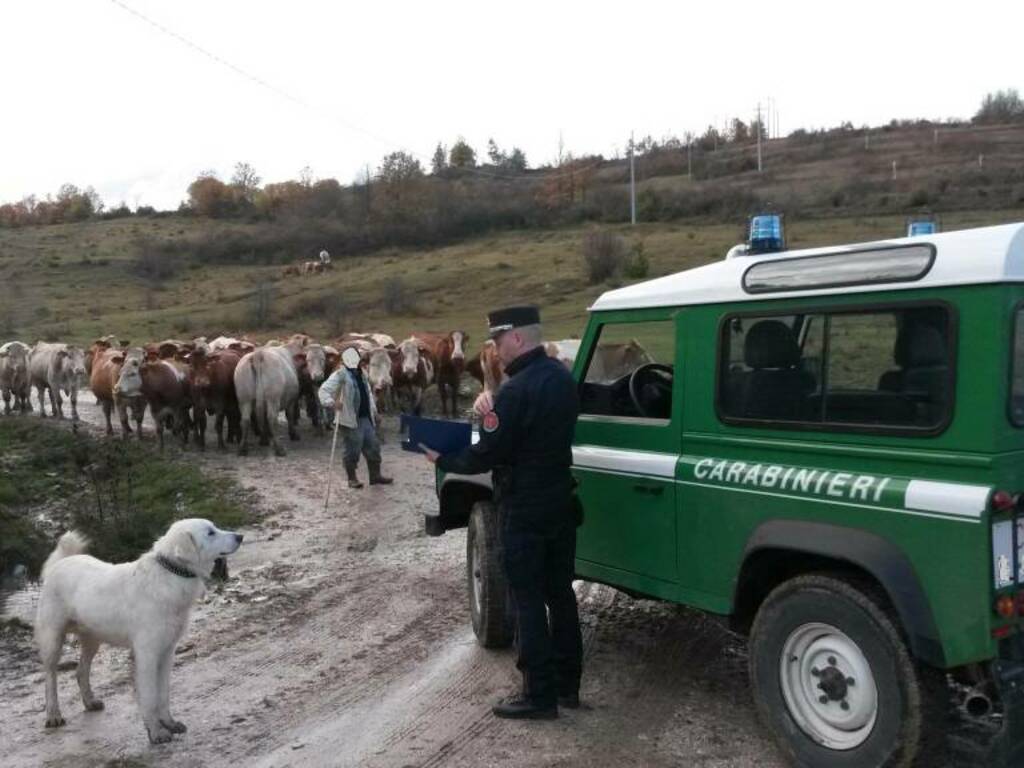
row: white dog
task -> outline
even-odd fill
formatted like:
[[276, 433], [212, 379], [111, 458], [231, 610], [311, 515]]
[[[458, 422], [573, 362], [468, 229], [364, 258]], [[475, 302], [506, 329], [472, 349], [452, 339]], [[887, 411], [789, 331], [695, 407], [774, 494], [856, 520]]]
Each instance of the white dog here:
[[242, 543], [243, 535], [219, 530], [207, 520], [188, 519], [175, 522], [151, 550], [133, 562], [113, 565], [83, 554], [88, 542], [74, 531], [64, 534], [42, 568], [43, 585], [39, 602], [35, 632], [45, 672], [46, 727], [64, 726], [57, 695], [56, 674], [66, 632], [78, 634], [82, 652], [76, 675], [86, 710], [103, 710], [103, 703], [94, 696], [90, 684], [90, 664], [101, 642], [133, 649], [136, 692], [150, 742], [161, 743], [169, 741], [174, 733], [185, 733], [186, 726], [172, 717], [169, 708], [169, 680], [175, 646], [186, 628], [192, 604], [204, 593], [206, 581], [217, 558], [234, 553]]

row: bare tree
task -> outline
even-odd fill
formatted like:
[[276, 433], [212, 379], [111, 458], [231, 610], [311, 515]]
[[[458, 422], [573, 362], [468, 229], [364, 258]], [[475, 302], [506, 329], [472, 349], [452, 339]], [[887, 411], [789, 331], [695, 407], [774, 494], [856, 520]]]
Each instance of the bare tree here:
[[256, 191], [258, 190], [261, 179], [252, 166], [244, 162], [240, 162], [235, 165], [234, 173], [231, 180], [231, 184], [239, 193], [243, 199], [252, 202]]

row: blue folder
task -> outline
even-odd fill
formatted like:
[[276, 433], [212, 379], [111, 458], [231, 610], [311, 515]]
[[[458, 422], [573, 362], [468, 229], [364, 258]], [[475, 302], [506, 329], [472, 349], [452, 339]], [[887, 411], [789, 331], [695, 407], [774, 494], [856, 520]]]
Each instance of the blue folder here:
[[467, 421], [452, 421], [419, 417], [401, 414], [401, 430], [408, 433], [406, 439], [401, 442], [403, 450], [423, 453], [419, 447], [420, 443], [442, 454], [457, 452], [470, 445], [472, 441], [472, 424]]

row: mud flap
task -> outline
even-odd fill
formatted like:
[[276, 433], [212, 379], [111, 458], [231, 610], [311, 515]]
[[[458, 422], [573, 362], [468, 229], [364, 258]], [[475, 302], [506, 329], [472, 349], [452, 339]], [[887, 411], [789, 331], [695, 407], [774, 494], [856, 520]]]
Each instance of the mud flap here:
[[1003, 725], [991, 745], [987, 764], [996, 768], [1014, 768], [1024, 765], [1024, 663], [1016, 661], [998, 660], [993, 663], [993, 671], [1003, 710]]
[[442, 535], [447, 531], [443, 520], [440, 515], [425, 515], [425, 532], [427, 536], [435, 537]]

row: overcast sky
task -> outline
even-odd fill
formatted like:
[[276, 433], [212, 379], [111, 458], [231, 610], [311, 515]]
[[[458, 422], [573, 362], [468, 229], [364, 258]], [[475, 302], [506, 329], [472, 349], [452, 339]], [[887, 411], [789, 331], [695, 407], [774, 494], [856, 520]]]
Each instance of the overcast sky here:
[[[945, 7], [936, 3], [863, 0], [857, 3], [818, 2], [570, 2], [563, 0], [373, 2], [224, 0], [0, 0], [0, 203], [53, 192], [64, 182], [95, 187], [108, 205], [176, 207], [197, 172], [213, 168], [227, 180], [236, 161], [250, 162], [266, 182], [295, 178], [307, 164], [317, 177], [336, 177], [344, 184], [392, 150], [403, 149], [419, 156], [426, 168], [437, 141], [450, 145], [461, 134], [483, 155], [490, 136], [503, 148], [522, 147], [532, 167], [554, 160], [561, 134], [566, 150], [578, 153], [620, 154], [630, 135], [681, 135], [737, 115], [747, 121], [773, 98], [783, 135], [798, 127], [881, 124], [893, 117], [970, 117], [987, 91], [1024, 87], [1021, 39], [1024, 2], [982, 0]], [[231, 65], [217, 62], [124, 8], [128, 7]]]

